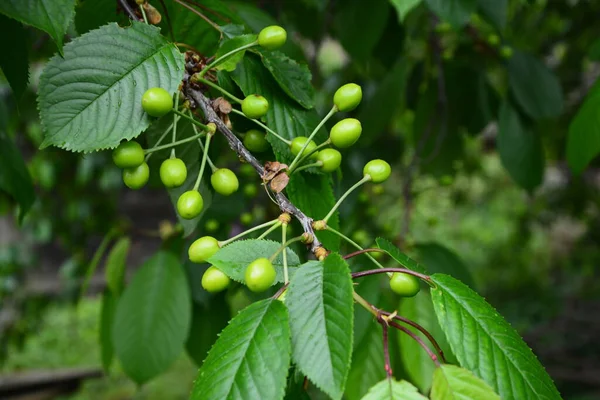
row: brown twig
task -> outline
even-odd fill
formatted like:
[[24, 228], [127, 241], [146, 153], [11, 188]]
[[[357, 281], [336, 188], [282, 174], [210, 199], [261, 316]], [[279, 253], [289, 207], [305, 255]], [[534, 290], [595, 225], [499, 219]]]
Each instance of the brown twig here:
[[387, 378], [390, 379], [393, 377], [393, 373], [390, 361], [389, 349], [388, 330], [389, 327], [388, 322], [380, 313], [377, 319], [382, 327], [383, 333], [383, 338], [384, 360], [384, 366], [386, 373]]
[[408, 329], [392, 321], [388, 321], [389, 325], [401, 331], [409, 336], [419, 344], [427, 353], [433, 362], [438, 366], [440, 366], [440, 362], [437, 357], [432, 351], [423, 341], [423, 340], [414, 333]]
[[138, 17], [134, 10], [129, 4], [127, 0], [118, 0], [119, 3], [130, 19], [138, 21], [144, 20], [140, 17]]

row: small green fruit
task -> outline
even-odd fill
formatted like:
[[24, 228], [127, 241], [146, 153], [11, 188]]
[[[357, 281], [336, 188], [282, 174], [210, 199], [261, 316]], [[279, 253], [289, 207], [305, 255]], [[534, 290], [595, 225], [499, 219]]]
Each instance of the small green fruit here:
[[192, 219], [198, 216], [202, 212], [203, 206], [203, 199], [200, 193], [196, 190], [191, 190], [183, 193], [178, 199], [176, 207], [179, 215], [184, 219]]
[[390, 282], [390, 286], [393, 291], [397, 294], [403, 297], [412, 297], [416, 295], [420, 290], [419, 279], [412, 275], [404, 273], [393, 273]]
[[194, 241], [190, 246], [188, 250], [188, 255], [191, 262], [198, 263], [203, 263], [205, 262], [216, 253], [219, 251], [220, 247], [218, 241], [214, 237], [208, 236], [204, 236]]
[[368, 162], [363, 169], [363, 173], [366, 177], [368, 174], [371, 178], [371, 181], [375, 183], [382, 183], [390, 177], [391, 173], [391, 166], [385, 161], [380, 159], [376, 159]]
[[500, 49], [500, 54], [502, 58], [506, 59], [510, 59], [513, 55], [513, 51], [512, 47], [508, 46], [502, 46]]
[[271, 262], [266, 258], [258, 258], [248, 265], [245, 272], [245, 282], [249, 289], [254, 292], [263, 292], [274, 284], [276, 277], [276, 272]]
[[122, 142], [117, 148], [113, 149], [112, 157], [113, 161], [117, 167], [122, 168], [131, 168], [136, 167], [140, 165], [144, 162], [144, 152], [141, 146], [138, 142], [132, 141]]
[[494, 34], [490, 34], [487, 39], [487, 42], [493, 47], [495, 47], [499, 45], [500, 43], [500, 39], [498, 35]]
[[245, 196], [251, 198], [255, 197], [258, 193], [258, 189], [256, 184], [250, 183], [246, 183], [243, 188], [243, 192]]
[[140, 189], [148, 182], [150, 173], [149, 168], [147, 163], [143, 162], [142, 164], [136, 167], [128, 168], [124, 169], [122, 173], [122, 178], [126, 186], [132, 189]]
[[258, 119], [264, 116], [267, 112], [269, 108], [269, 104], [266, 98], [257, 94], [255, 94], [246, 97], [242, 102], [242, 110], [245, 115], [249, 118], [254, 119]]
[[323, 163], [321, 167], [322, 171], [327, 172], [332, 172], [339, 168], [342, 158], [341, 154], [338, 150], [328, 148], [321, 151], [317, 153], [317, 160]]
[[212, 293], [216, 293], [225, 290], [229, 286], [230, 282], [230, 278], [225, 274], [214, 266], [210, 266], [204, 273], [202, 277], [201, 283], [203, 288], [208, 292]]
[[362, 90], [360, 86], [354, 83], [350, 83], [342, 86], [335, 92], [334, 97], [334, 104], [339, 111], [345, 112], [350, 111], [356, 108], [362, 99]]
[[273, 50], [278, 48], [284, 45], [286, 41], [287, 37], [287, 33], [285, 29], [279, 26], [274, 25], [263, 28], [260, 32], [258, 36], [258, 44], [262, 47], [269, 50]]
[[[298, 155], [305, 144], [308, 140], [308, 137], [300, 136], [293, 139], [290, 148], [291, 151], [294, 156]], [[317, 146], [315, 142], [312, 139], [302, 154], [305, 155], [313, 151]], [[313, 153], [310, 158], [317, 158], [317, 153]]]
[[253, 222], [254, 218], [253, 214], [249, 212], [245, 212], [240, 215], [240, 221], [243, 225], [247, 226], [251, 224]]
[[211, 183], [215, 191], [220, 194], [225, 196], [229, 196], [238, 190], [239, 186], [239, 182], [237, 177], [233, 171], [229, 169], [225, 168], [220, 168], [213, 173], [211, 177]]
[[143, 95], [142, 98], [142, 107], [150, 116], [157, 117], [161, 117], [165, 115], [170, 112], [173, 108], [173, 102], [172, 95], [168, 93], [165, 89], [157, 87], [148, 89]]
[[362, 126], [359, 120], [352, 118], [347, 118], [340, 121], [333, 126], [330, 132], [330, 138], [333, 145], [339, 148], [346, 148], [352, 146], [359, 138], [362, 132]]
[[159, 172], [162, 183], [168, 188], [175, 188], [181, 186], [185, 181], [187, 177], [187, 169], [185, 163], [181, 159], [177, 158], [173, 158], [171, 159], [167, 159], [162, 162]]
[[219, 229], [220, 225], [219, 221], [215, 219], [210, 219], [206, 221], [205, 226], [206, 231], [211, 232], [215, 232]]
[[244, 146], [249, 150], [253, 152], [263, 152], [269, 149], [269, 144], [266, 138], [264, 133], [260, 131], [255, 129], [250, 129], [245, 135], [243, 141]]

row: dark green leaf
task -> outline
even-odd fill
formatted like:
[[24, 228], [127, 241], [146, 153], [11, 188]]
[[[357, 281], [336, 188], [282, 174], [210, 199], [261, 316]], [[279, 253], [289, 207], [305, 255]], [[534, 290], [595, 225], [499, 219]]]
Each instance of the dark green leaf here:
[[426, 270], [424, 266], [418, 263], [400, 251], [397, 247], [387, 240], [383, 238], [377, 238], [376, 241], [377, 246], [388, 254], [402, 266], [408, 269], [421, 273], [425, 274]]
[[0, 68], [8, 81], [17, 101], [21, 98], [27, 86], [29, 78], [28, 47], [28, 34], [19, 22], [0, 14], [0, 37], [7, 38], [4, 40], [0, 41]]
[[353, 336], [353, 286], [348, 265], [338, 254], [332, 253], [322, 262], [310, 262], [302, 266], [291, 281], [286, 299], [290, 315], [290, 324], [292, 335], [292, 353], [295, 364], [315, 385], [334, 399], [341, 399], [350, 367]]
[[[218, 58], [236, 49], [254, 42], [257, 40], [257, 36], [253, 34], [247, 34], [245, 35], [237, 36], [231, 39], [224, 41], [214, 57]], [[215, 68], [220, 70], [231, 71], [235, 70], [236, 66], [243, 58], [245, 54], [245, 50], [236, 53], [230, 56]]]
[[588, 94], [583, 104], [571, 122], [569, 129], [567, 144], [567, 160], [570, 168], [576, 174], [581, 174], [586, 167], [600, 152], [600, 78], [595, 84]]
[[190, 399], [195, 400], [271, 399], [281, 399], [284, 395], [288, 370], [290, 362], [290, 332], [288, 324], [288, 314], [284, 305], [278, 300], [267, 299], [254, 303], [240, 312], [223, 331], [199, 371]]
[[534, 56], [520, 51], [515, 50], [513, 55], [508, 62], [509, 83], [511, 92], [518, 104], [528, 116], [534, 119], [539, 119], [556, 117], [561, 114], [563, 107], [563, 96], [561, 87], [556, 75]]
[[600, 38], [596, 39], [590, 47], [589, 51], [588, 52], [588, 56], [591, 60], [596, 61], [600, 61]]
[[[336, 30], [336, 35], [345, 49], [356, 59], [365, 59], [371, 56], [372, 51], [380, 39], [384, 31], [390, 10], [390, 5], [388, 0], [371, 0], [366, 11], [364, 0], [346, 0], [343, 7], [339, 8], [335, 15], [334, 25]], [[360, 21], [360, 29], [349, 27], [349, 21]]]
[[3, 0], [0, 3], [0, 12], [25, 24], [31, 25], [48, 33], [56, 43], [59, 49], [62, 48], [64, 36], [73, 18], [75, 11], [74, 7], [76, 0]]
[[212, 296], [208, 304], [202, 305], [195, 303], [193, 305], [193, 311], [190, 332], [186, 345], [187, 353], [194, 361], [198, 366], [202, 366], [203, 362], [206, 358], [209, 351], [218, 338], [219, 333], [226, 327], [230, 317], [229, 307], [223, 296]]
[[421, 395], [416, 388], [410, 383], [404, 380], [398, 381], [385, 379], [374, 386], [368, 392], [361, 400], [427, 400], [427, 398]]
[[112, 231], [106, 234], [94, 253], [91, 259], [86, 268], [85, 275], [81, 288], [80, 293], [80, 297], [84, 297], [90, 282], [95, 273], [98, 266], [107, 249], [110, 242], [113, 238], [114, 234]]
[[399, 22], [402, 24], [408, 13], [422, 3], [423, 0], [389, 0], [395, 8], [398, 14]]
[[501, 107], [499, 115], [497, 147], [502, 163], [516, 183], [520, 186], [530, 191], [540, 184], [543, 178], [544, 168], [544, 153], [541, 138], [536, 133], [526, 129], [523, 125], [519, 115], [506, 100]]
[[118, 295], [114, 294], [109, 290], [105, 290], [102, 296], [102, 300], [99, 325], [99, 339], [102, 367], [107, 373], [110, 368], [114, 354], [114, 349], [111, 332], [113, 328], [115, 313], [117, 305]]
[[35, 193], [30, 175], [19, 150], [13, 142], [7, 135], [0, 131], [0, 189], [9, 194], [19, 205], [19, 221], [21, 221], [32, 205], [35, 199]]
[[430, 9], [443, 20], [448, 22], [457, 27], [463, 26], [469, 19], [472, 13], [476, 10], [477, 4], [477, 0], [425, 0]]
[[148, 260], [136, 273], [131, 283], [126, 289], [118, 303], [112, 334], [115, 351], [126, 374], [139, 384], [146, 382], [167, 369], [180, 354], [188, 335], [191, 313], [191, 301], [189, 289], [184, 272], [178, 260], [173, 254], [161, 251]]
[[168, 43], [157, 28], [141, 23], [134, 22], [131, 28], [121, 28], [115, 24], [106, 25], [99, 29], [91, 31], [66, 45], [64, 57], [56, 56], [47, 64], [41, 77], [38, 101], [41, 119], [47, 133], [42, 147], [53, 145], [72, 151], [90, 151], [116, 147], [124, 139], [130, 139], [138, 135], [149, 126], [153, 119], [144, 112], [141, 105], [141, 97], [148, 88], [161, 87], [174, 94], [183, 75], [183, 56], [172, 43]]
[[498, 30], [503, 31], [506, 25], [507, 16], [508, 10], [508, 0], [479, 0], [479, 4], [478, 7], [481, 12]]
[[437, 288], [431, 291], [435, 311], [441, 326], [445, 333], [449, 343], [461, 366], [471, 371], [484, 380], [504, 399], [545, 399], [549, 400], [561, 398], [553, 382], [535, 356], [519, 335], [497, 312], [492, 306], [467, 286], [450, 276], [442, 274], [435, 274], [431, 277]]
[[113, 22], [117, 20], [117, 8], [113, 0], [86, 0], [79, 3], [76, 9], [75, 21], [75, 25], [78, 33], [81, 35], [91, 30], [96, 29], [110, 22]]
[[367, 331], [360, 343], [357, 343], [352, 357], [352, 366], [348, 378], [348, 382], [346, 386], [345, 398], [349, 400], [357, 400], [367, 393], [370, 388], [386, 377], [385, 366], [383, 343], [382, 337], [383, 333], [380, 325], [374, 319], [372, 315], [363, 310], [359, 311], [370, 316], [370, 323]]
[[[209, 263], [220, 269], [232, 279], [240, 282], [244, 282], [245, 270], [250, 263], [258, 258], [269, 258], [281, 247], [281, 243], [269, 240], [247, 239], [249, 240], [238, 240], [224, 247], [209, 259]], [[299, 258], [290, 248], [286, 248], [288, 266], [290, 277], [295, 273], [300, 264]], [[277, 273], [276, 282], [283, 282], [284, 278], [283, 271], [283, 257], [281, 252], [273, 261], [273, 265]]]
[[111, 292], [118, 296], [120, 296], [125, 284], [125, 274], [127, 257], [131, 243], [130, 237], [122, 237], [114, 244], [106, 259], [105, 268], [105, 278], [107, 285]]
[[426, 266], [429, 273], [444, 273], [453, 276], [472, 288], [476, 288], [471, 274], [468, 268], [457, 254], [451, 250], [435, 242], [429, 242], [427, 243], [418, 243], [415, 247], [418, 253], [420, 261]]
[[431, 400], [500, 400], [500, 398], [486, 383], [469, 371], [454, 365], [443, 365], [437, 368], [433, 376], [433, 386], [431, 392]]

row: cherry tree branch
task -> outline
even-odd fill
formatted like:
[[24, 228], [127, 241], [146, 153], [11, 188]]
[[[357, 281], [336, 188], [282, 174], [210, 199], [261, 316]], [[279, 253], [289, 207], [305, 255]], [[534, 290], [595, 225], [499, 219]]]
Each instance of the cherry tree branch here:
[[118, 1], [120, 5], [126, 13], [132, 20], [139, 21], [143, 20], [143, 19], [137, 16], [134, 10], [130, 5], [127, 0], [118, 0]]

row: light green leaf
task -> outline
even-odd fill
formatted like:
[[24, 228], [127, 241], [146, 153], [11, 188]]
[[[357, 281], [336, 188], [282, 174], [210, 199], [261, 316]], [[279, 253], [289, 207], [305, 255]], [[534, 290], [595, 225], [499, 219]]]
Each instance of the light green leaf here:
[[117, 305], [118, 295], [114, 294], [109, 290], [105, 290], [103, 293], [102, 298], [99, 326], [99, 340], [102, 366], [105, 371], [108, 372], [112, 363], [114, 353], [114, 349], [111, 332], [113, 328], [115, 313]]
[[0, 14], [0, 37], [5, 38], [10, 38], [10, 40], [4, 40], [0, 41], [0, 68], [8, 81], [17, 101], [21, 98], [26, 89], [29, 78], [29, 71], [27, 33], [22, 24], [17, 21]]
[[75, 11], [75, 0], [3, 0], [0, 3], [0, 12], [25, 24], [33, 26], [48, 33], [56, 43], [60, 51], [62, 48], [64, 36], [73, 18]]
[[30, 175], [20, 152], [16, 145], [13, 142], [3, 131], [0, 131], [0, 189], [9, 194], [19, 205], [19, 221], [21, 221], [33, 204], [35, 199], [35, 194], [32, 181]]
[[527, 190], [531, 191], [542, 182], [544, 170], [544, 154], [541, 139], [536, 133], [529, 130], [524, 127], [519, 115], [506, 100], [501, 107], [499, 114], [497, 145], [498, 152], [503, 165], [517, 184]]
[[177, 258], [171, 253], [160, 251], [147, 261], [136, 273], [131, 283], [126, 289], [118, 303], [112, 333], [112, 338], [117, 356], [126, 374], [139, 384], [146, 382], [167, 369], [177, 358], [183, 349], [189, 331], [191, 311], [191, 301], [189, 287], [183, 270]]
[[530, 54], [515, 50], [513, 55], [508, 62], [509, 83], [511, 92], [518, 104], [528, 116], [534, 119], [539, 119], [556, 117], [561, 114], [563, 107], [563, 95], [559, 80], [554, 73], [547, 68], [540, 60]]
[[443, 365], [435, 370], [433, 377], [433, 384], [431, 392], [431, 400], [500, 400], [500, 397], [494, 392], [492, 388], [479, 378], [475, 376], [472, 372], [454, 365]]
[[372, 315], [363, 310], [358, 310], [363, 314], [368, 314], [370, 318], [368, 329], [365, 335], [363, 335], [361, 342], [356, 344], [352, 359], [352, 366], [349, 375], [345, 393], [345, 398], [349, 400], [357, 400], [362, 398], [372, 386], [386, 377], [386, 373], [384, 367], [385, 363], [382, 337], [383, 333], [380, 325], [374, 320]]
[[570, 168], [576, 174], [581, 174], [586, 167], [600, 152], [600, 79], [598, 79], [588, 94], [584, 102], [571, 122], [569, 128], [567, 143], [567, 160]]
[[254, 303], [239, 313], [222, 332], [199, 371], [190, 399], [195, 400], [271, 399], [282, 399], [284, 395], [288, 370], [290, 362], [290, 332], [288, 324], [288, 313], [281, 301], [270, 299], [266, 299]]
[[334, 399], [341, 399], [350, 367], [353, 337], [353, 288], [349, 267], [339, 254], [332, 253], [322, 262], [309, 262], [301, 267], [291, 281], [286, 299], [290, 315], [290, 324], [292, 335], [292, 351], [294, 362], [298, 367], [315, 385]]
[[409, 13], [411, 11], [419, 5], [424, 0], [390, 0], [391, 4], [395, 7], [398, 14], [399, 22], [402, 24]]
[[209, 351], [218, 338], [219, 334], [227, 325], [230, 317], [229, 305], [225, 300], [224, 295], [211, 296], [210, 300], [205, 304], [199, 304], [194, 301], [190, 333], [186, 345], [186, 349], [189, 356], [193, 359], [197, 366], [201, 366], [206, 358]]
[[374, 386], [368, 392], [361, 400], [426, 400], [428, 399], [418, 392], [417, 388], [408, 382], [403, 380], [399, 381], [385, 379]]
[[504, 399], [524, 399], [557, 400], [561, 398], [553, 382], [535, 356], [516, 331], [498, 314], [496, 310], [474, 291], [456, 279], [444, 274], [435, 274], [430, 277], [437, 287], [431, 291], [435, 312], [451, 347], [461, 366], [471, 371], [486, 382]]
[[105, 278], [107, 285], [111, 292], [117, 296], [120, 296], [125, 284], [125, 274], [127, 257], [131, 243], [130, 237], [122, 237], [114, 244], [106, 259], [105, 268]]
[[495, 27], [501, 31], [503, 31], [506, 25], [507, 16], [508, 10], [508, 0], [479, 0], [479, 4], [478, 7], [481, 12]]
[[419, 260], [426, 266], [429, 273], [444, 273], [453, 276], [472, 288], [476, 288], [470, 271], [461, 258], [454, 252], [441, 244], [434, 242], [429, 242], [425, 243], [416, 243], [415, 250], [417, 251]]
[[417, 272], [425, 274], [426, 270], [424, 266], [415, 261], [405, 254], [400, 251], [397, 247], [387, 240], [383, 238], [376, 238], [376, 243], [379, 248], [383, 250], [395, 260], [403, 267]]
[[477, 0], [425, 0], [430, 9], [442, 19], [457, 27], [462, 27], [469, 19], [472, 13], [476, 10], [477, 4]]
[[[270, 240], [246, 239], [248, 240], [238, 240], [224, 247], [211, 257], [207, 261], [222, 271], [232, 279], [243, 283], [245, 280], [245, 268], [253, 261], [260, 257], [269, 258], [281, 247], [281, 243]], [[300, 261], [297, 255], [288, 247], [286, 249], [289, 275], [292, 276], [300, 265]], [[283, 256], [281, 252], [273, 261], [273, 265], [277, 273], [276, 282], [284, 282], [283, 269]]]
[[[257, 35], [251, 34], [247, 34], [245, 35], [237, 36], [223, 42], [221, 46], [214, 57], [218, 58], [236, 49], [254, 42], [257, 40]], [[231, 71], [235, 70], [236, 66], [243, 58], [247, 50], [242, 50], [228, 57], [221, 63], [217, 65], [216, 69], [220, 70]]]
[[121, 28], [115, 24], [110, 24], [81, 36], [65, 46], [64, 57], [56, 56], [47, 64], [41, 76], [38, 100], [41, 118], [46, 134], [42, 147], [53, 145], [72, 151], [90, 151], [116, 147], [121, 140], [134, 138], [149, 126], [153, 119], [144, 112], [141, 106], [141, 97], [148, 88], [161, 87], [174, 94], [183, 75], [183, 56], [172, 43], [168, 43], [157, 28], [141, 23], [134, 22], [131, 28]]

